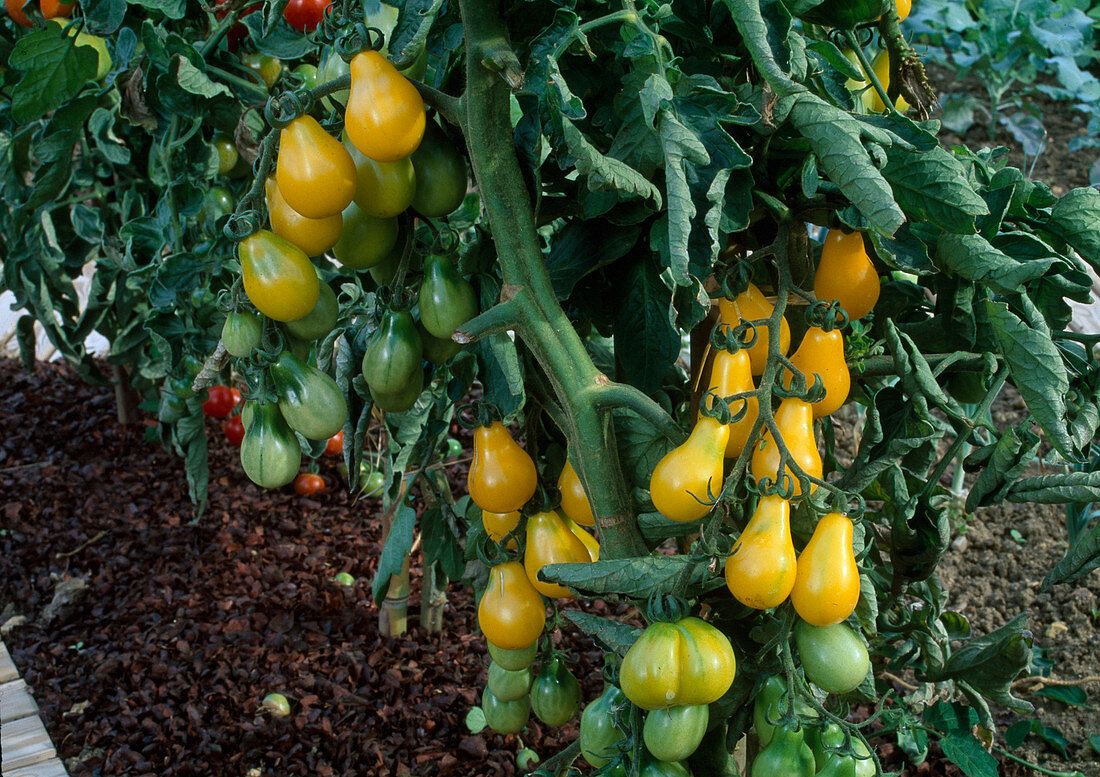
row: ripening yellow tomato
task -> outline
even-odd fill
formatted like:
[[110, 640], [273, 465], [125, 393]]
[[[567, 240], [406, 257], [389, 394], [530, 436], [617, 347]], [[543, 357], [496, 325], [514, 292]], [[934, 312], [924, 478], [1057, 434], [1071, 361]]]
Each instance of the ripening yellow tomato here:
[[320, 219], [340, 214], [352, 200], [356, 190], [356, 169], [351, 156], [338, 140], [327, 133], [313, 117], [305, 115], [293, 120], [281, 130], [279, 150], [276, 165], [276, 179], [281, 193], [288, 205], [298, 213], [308, 218]]
[[724, 478], [724, 460], [729, 431], [727, 426], [710, 417], [704, 416], [698, 420], [689, 437], [684, 443], [670, 451], [656, 465], [650, 479], [650, 495], [655, 508], [663, 515], [671, 520], [685, 522], [701, 518], [712, 510], [711, 500], [721, 492]]
[[351, 87], [345, 115], [345, 129], [353, 144], [368, 158], [381, 162], [391, 162], [408, 157], [418, 148], [426, 129], [426, 115], [423, 101], [416, 87], [406, 78], [378, 51], [368, 50], [359, 53], [350, 61]]
[[904, 21], [910, 14], [912, 6], [912, 0], [896, 0], [895, 4], [899, 21]]
[[[890, 82], [890, 65], [888, 52], [884, 50], [876, 56], [872, 64], [873, 70], [884, 89], [889, 90]], [[868, 111], [875, 113], [881, 113], [885, 111], [885, 106], [877, 91], [872, 87], [863, 93], [864, 104]], [[910, 106], [903, 96], [899, 94], [896, 100], [895, 106], [897, 110], [902, 113], [906, 112]]]
[[[522, 514], [517, 510], [506, 513], [496, 513], [482, 510], [482, 522], [488, 536], [494, 541], [499, 543], [510, 533], [516, 529]], [[507, 547], [512, 550], [518, 546], [514, 537], [508, 540]]]
[[[819, 327], [809, 327], [795, 353], [791, 358], [791, 362], [805, 377], [807, 388], [814, 384], [816, 375], [820, 378], [826, 394], [821, 400], [812, 403], [814, 418], [827, 416], [839, 409], [846, 402], [851, 386], [850, 372], [844, 357], [844, 344], [841, 332], [837, 328], [827, 332]], [[784, 385], [789, 389], [793, 379], [792, 372], [784, 369]]]
[[487, 640], [493, 645], [508, 650], [520, 650], [528, 647], [537, 641], [545, 625], [545, 607], [542, 597], [532, 586], [522, 564], [517, 561], [510, 561], [491, 567], [489, 575], [489, 581], [478, 607], [478, 623]]
[[274, 177], [269, 177], [265, 183], [266, 200], [272, 231], [278, 236], [288, 240], [299, 248], [308, 256], [317, 256], [331, 249], [340, 238], [343, 224], [342, 214], [319, 219], [306, 218], [292, 209], [281, 195]]
[[880, 278], [865, 248], [862, 233], [833, 229], [828, 232], [823, 245], [821, 257], [815, 272], [814, 283], [814, 292], [817, 299], [826, 302], [837, 300], [852, 321], [857, 320], [871, 312], [880, 295]]
[[[750, 322], [769, 318], [774, 310], [774, 305], [767, 299], [756, 285], [750, 282], [747, 288], [733, 300], [722, 298], [718, 300], [721, 322], [734, 327], [744, 321]], [[762, 375], [767, 362], [769, 343], [769, 325], [760, 325], [756, 331], [756, 341], [747, 349], [751, 363], [753, 376]], [[787, 355], [790, 345], [790, 328], [785, 318], [781, 318], [779, 344], [781, 355]]]
[[316, 270], [305, 254], [295, 245], [267, 230], [261, 230], [238, 243], [238, 255], [241, 261], [244, 291], [251, 303], [262, 313], [273, 320], [286, 322], [301, 319], [313, 310], [319, 298], [320, 286]]
[[537, 487], [537, 471], [531, 457], [514, 440], [500, 421], [495, 421], [491, 425], [478, 427], [474, 434], [474, 459], [468, 474], [468, 491], [471, 498], [482, 510], [500, 513], [508, 513], [519, 509], [531, 499]]
[[538, 573], [546, 564], [569, 563], [586, 563], [592, 561], [588, 549], [578, 536], [572, 532], [560, 516], [554, 511], [545, 511], [529, 516], [526, 526], [526, 544], [524, 558], [524, 565], [531, 584], [540, 593], [551, 598], [575, 598], [575, 594], [562, 585], [542, 581], [538, 579]]
[[350, 140], [346, 140], [345, 145], [352, 157], [356, 168], [357, 181], [354, 199], [363, 212], [377, 218], [388, 218], [395, 217], [409, 208], [415, 196], [417, 184], [414, 167], [410, 157], [389, 162], [379, 162], [371, 159], [358, 150]]
[[796, 557], [790, 530], [790, 503], [778, 495], [766, 495], [761, 497], [748, 524], [735, 544], [726, 562], [725, 575], [727, 586], [736, 599], [746, 606], [761, 610], [776, 607], [785, 601], [795, 584], [796, 574]]
[[590, 504], [579, 477], [570, 462], [567, 460], [558, 479], [557, 486], [561, 494], [561, 509], [565, 515], [582, 526], [590, 527], [595, 525], [594, 515]]
[[[784, 398], [775, 413], [774, 418], [778, 431], [792, 459], [807, 475], [822, 479], [822, 462], [816, 443], [813, 424], [813, 411], [809, 403], [795, 397]], [[759, 481], [766, 479], [775, 484], [779, 475], [781, 453], [772, 440], [770, 432], [764, 431], [753, 453], [750, 467], [753, 476]], [[792, 498], [803, 496], [802, 486], [788, 463], [784, 469], [793, 491]], [[811, 482], [808, 494], [817, 488], [816, 484]]]
[[[714, 358], [711, 367], [707, 390], [721, 397], [727, 397], [753, 390], [755, 386], [753, 382], [751, 360], [746, 350], [741, 350], [735, 353], [719, 349]], [[737, 457], [745, 447], [758, 414], [758, 400], [756, 396], [731, 402], [729, 409], [735, 415], [740, 412], [742, 407], [748, 406], [742, 418], [727, 425], [729, 432], [725, 453], [726, 458]]]
[[860, 578], [853, 547], [853, 526], [848, 517], [838, 513], [829, 513], [819, 520], [812, 537], [797, 560], [797, 574], [791, 594], [791, 599], [796, 611], [803, 620], [815, 626], [826, 626], [842, 622], [854, 611], [860, 596]]
[[656, 710], [676, 706], [709, 704], [722, 697], [732, 684], [736, 673], [736, 659], [728, 637], [712, 625], [695, 617], [687, 617], [674, 623], [656, 622], [647, 627], [624, 656], [620, 670], [620, 685], [623, 693], [635, 704], [645, 710]]

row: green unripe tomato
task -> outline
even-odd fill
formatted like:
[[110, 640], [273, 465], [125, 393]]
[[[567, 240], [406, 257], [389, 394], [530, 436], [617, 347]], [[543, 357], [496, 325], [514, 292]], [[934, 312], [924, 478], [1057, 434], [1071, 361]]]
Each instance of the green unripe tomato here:
[[501, 734], [518, 733], [523, 730], [529, 717], [531, 706], [529, 698], [525, 695], [514, 701], [505, 702], [497, 699], [487, 687], [482, 694], [482, 707], [488, 726], [494, 731]]
[[808, 680], [827, 692], [841, 694], [850, 692], [859, 686], [871, 668], [867, 648], [862, 639], [843, 623], [818, 628], [800, 620], [795, 625], [794, 634], [803, 669]]
[[350, 573], [344, 572], [340, 572], [334, 576], [334, 581], [341, 586], [350, 587], [355, 585], [355, 578]]
[[676, 762], [684, 760], [694, 753], [706, 732], [709, 719], [709, 709], [707, 705], [686, 705], [651, 711], [647, 714], [643, 729], [643, 741], [651, 755], [661, 761]]
[[375, 497], [381, 495], [385, 484], [385, 478], [383, 473], [378, 471], [362, 474], [360, 481], [360, 485], [364, 496]]
[[301, 78], [303, 83], [302, 88], [308, 89], [312, 89], [316, 87], [318, 83], [318, 69], [315, 65], [304, 63], [294, 68], [292, 72]]
[[494, 696], [501, 701], [513, 701], [529, 693], [532, 681], [532, 675], [529, 667], [518, 670], [507, 670], [494, 662], [489, 665], [488, 671], [487, 686]]
[[578, 681], [560, 659], [555, 657], [542, 668], [531, 690], [531, 707], [538, 719], [550, 726], [562, 726], [576, 715], [580, 707], [581, 692]]
[[586, 706], [581, 716], [579, 739], [581, 754], [590, 765], [597, 767], [605, 765], [619, 752], [616, 744], [626, 736], [625, 732], [615, 724], [615, 711], [625, 707], [627, 699], [620, 689], [614, 685], [606, 684], [602, 695]]
[[244, 65], [255, 73], [268, 88], [272, 87], [281, 75], [283, 68], [282, 62], [278, 58], [257, 53], [253, 53], [245, 56], [242, 61]]
[[319, 286], [319, 294], [317, 303], [313, 310], [304, 317], [295, 321], [285, 322], [284, 326], [289, 333], [300, 340], [311, 341], [323, 338], [331, 332], [337, 322], [339, 312], [337, 299], [335, 293], [327, 283], [321, 282]]
[[498, 647], [488, 642], [488, 651], [493, 661], [504, 669], [516, 671], [530, 667], [537, 653], [537, 642], [525, 648], [514, 650], [510, 650]]
[[224, 135], [217, 135], [213, 141], [213, 146], [218, 156], [219, 162], [218, 175], [226, 175], [232, 171], [239, 161], [239, 153], [233, 141]]
[[229, 313], [223, 326], [221, 340], [230, 355], [239, 358], [246, 358], [261, 344], [263, 323], [261, 314], [245, 311], [237, 311]]
[[207, 228], [212, 231], [216, 229], [216, 225], [219, 219], [232, 213], [235, 206], [235, 202], [232, 193], [223, 186], [213, 186], [208, 189], [203, 202], [203, 206], [197, 217], [200, 227]]
[[261, 703], [261, 708], [270, 714], [275, 717], [286, 717], [291, 713], [289, 701], [283, 694], [277, 693], [270, 693], [265, 696]]

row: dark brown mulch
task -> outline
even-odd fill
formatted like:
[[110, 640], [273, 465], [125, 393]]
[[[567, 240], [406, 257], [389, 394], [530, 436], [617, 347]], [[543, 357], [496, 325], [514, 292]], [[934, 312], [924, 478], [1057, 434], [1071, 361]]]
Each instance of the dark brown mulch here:
[[[368, 587], [381, 547], [377, 501], [353, 503], [337, 484], [333, 459], [324, 462], [328, 491], [308, 500], [285, 490], [263, 491], [247, 481], [217, 422], [208, 421], [213, 478], [209, 511], [194, 527], [180, 461], [144, 439], [142, 427], [122, 428], [115, 423], [112, 390], [85, 386], [63, 365], [39, 365], [31, 376], [9, 359], [0, 361], [0, 619], [21, 613], [31, 621], [6, 637], [17, 665], [34, 690], [48, 728], [72, 775], [156, 775], [166, 777], [209, 775], [514, 775], [518, 737], [468, 733], [463, 720], [483, 689], [485, 657], [469, 590], [451, 585], [444, 633], [430, 635], [418, 626], [420, 558], [414, 556], [409, 634], [391, 641], [380, 637]], [[557, 639], [579, 659], [573, 667], [589, 700], [599, 692], [601, 657], [585, 636], [565, 629]], [[80, 577], [89, 583], [86, 598], [72, 613], [47, 626], [36, 621], [52, 597], [56, 580]], [[576, 722], [554, 731], [533, 718], [522, 741], [545, 756], [577, 737]], [[257, 712], [263, 695], [282, 691], [292, 702], [292, 716], [277, 720]], [[956, 768], [938, 760], [904, 774], [959, 775]], [[350, 571], [360, 582], [349, 592], [330, 581], [337, 571]], [[902, 768], [900, 750], [885, 744], [879, 750], [893, 769]], [[602, 602], [585, 606], [605, 612]]]

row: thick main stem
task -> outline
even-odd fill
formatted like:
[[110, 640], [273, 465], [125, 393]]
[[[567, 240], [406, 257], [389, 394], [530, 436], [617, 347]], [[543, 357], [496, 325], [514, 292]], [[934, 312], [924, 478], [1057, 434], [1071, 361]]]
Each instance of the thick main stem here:
[[487, 213], [504, 280], [516, 317], [514, 328], [546, 374], [565, 413], [572, 460], [590, 498], [600, 532], [603, 555], [609, 558], [645, 555], [647, 551], [638, 528], [619, 463], [610, 414], [599, 408], [599, 392], [610, 381], [594, 366], [582, 342], [558, 302], [545, 267], [533, 211], [514, 150], [510, 113], [508, 83], [519, 85], [524, 77], [517, 58], [509, 47], [506, 30], [500, 18], [495, 0], [460, 0], [465, 35], [467, 78], [463, 123], [472, 168]]

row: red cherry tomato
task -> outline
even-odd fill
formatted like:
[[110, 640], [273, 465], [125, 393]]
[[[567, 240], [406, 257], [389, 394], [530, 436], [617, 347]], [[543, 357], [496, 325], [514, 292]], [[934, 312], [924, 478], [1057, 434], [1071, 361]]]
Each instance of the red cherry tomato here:
[[240, 447], [244, 436], [244, 428], [241, 416], [230, 416], [225, 422], [224, 427], [224, 433], [228, 441], [236, 447]]
[[329, 439], [324, 452], [329, 455], [341, 455], [343, 448], [343, 431], [341, 430]]
[[324, 490], [325, 486], [323, 478], [320, 475], [312, 473], [302, 473], [295, 478], [293, 486], [296, 493], [303, 496], [309, 496]]
[[322, 20], [326, 9], [334, 0], [290, 0], [284, 10], [284, 17], [290, 26], [300, 31], [309, 32], [314, 30]]
[[[238, 22], [229, 31], [226, 38], [228, 50], [232, 53], [236, 51], [240, 43], [248, 35], [248, 30], [242, 23]], [[219, 8], [215, 14], [216, 19], [222, 19], [227, 15], [228, 11], [219, 7], [226, 5], [229, 0], [217, 0], [216, 4]], [[255, 4], [241, 12], [239, 19], [258, 10], [262, 7], [260, 2], [256, 2]]]
[[228, 416], [235, 405], [233, 394], [233, 390], [227, 386], [213, 386], [208, 389], [208, 399], [203, 405], [203, 410], [206, 415], [213, 418], [222, 419]]
[[237, 388], [234, 387], [230, 389], [234, 407], [240, 405], [242, 398], [241, 394]]

